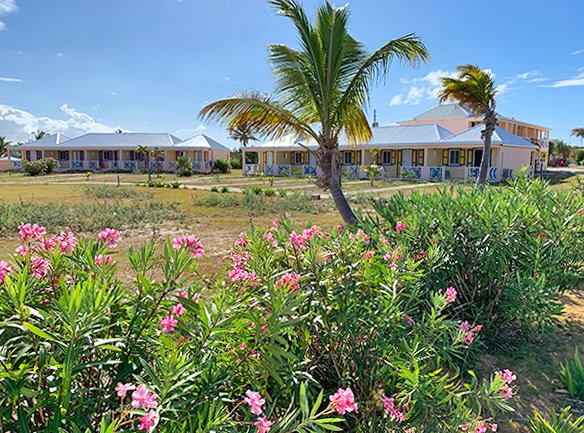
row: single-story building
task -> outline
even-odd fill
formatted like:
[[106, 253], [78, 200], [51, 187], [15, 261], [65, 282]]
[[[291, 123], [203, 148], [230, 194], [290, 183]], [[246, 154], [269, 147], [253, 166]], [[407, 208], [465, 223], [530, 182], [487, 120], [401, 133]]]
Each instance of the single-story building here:
[[[365, 178], [370, 175], [364, 170], [365, 166], [377, 165], [381, 176], [387, 179], [408, 178], [439, 181], [452, 180], [465, 180], [477, 178], [483, 151], [483, 141], [480, 135], [485, 126], [481, 124], [456, 134], [436, 124], [423, 125], [372, 127], [373, 136], [369, 142], [350, 145], [343, 136], [339, 141], [340, 160], [344, 174], [354, 178]], [[280, 140], [276, 140], [242, 149], [242, 158], [245, 175], [261, 174], [275, 176], [289, 176], [294, 175], [315, 176], [318, 172], [315, 156], [311, 151], [319, 148], [314, 141], [303, 141], [292, 135]], [[504, 178], [512, 177], [519, 168], [527, 166], [533, 169], [539, 147], [529, 141], [497, 126], [492, 138], [491, 162], [488, 177], [490, 181], [498, 181]], [[245, 156], [251, 152], [258, 153], [258, 164], [248, 164]]]
[[0, 158], [0, 171], [8, 171], [13, 170], [13, 162], [17, 164], [19, 164], [21, 159], [11, 155], [6, 155], [1, 157]]
[[[156, 148], [163, 152], [157, 160], [150, 156], [150, 169], [155, 170], [159, 167], [161, 171], [170, 172], [176, 171], [176, 162], [179, 157], [186, 157], [190, 160], [194, 171], [205, 173], [210, 172], [215, 162], [220, 159], [230, 160], [230, 149], [213, 139], [203, 134], [198, 135], [186, 140], [182, 140], [169, 133], [90, 133], [71, 139], [61, 134], [48, 135], [39, 140], [17, 146], [10, 146], [8, 151], [18, 149], [22, 155], [22, 161], [34, 161], [49, 157], [59, 160], [59, 171], [146, 171], [146, 156], [135, 151], [140, 145], [152, 150]], [[12, 161], [12, 169], [20, 169], [22, 165], [20, 161]]]

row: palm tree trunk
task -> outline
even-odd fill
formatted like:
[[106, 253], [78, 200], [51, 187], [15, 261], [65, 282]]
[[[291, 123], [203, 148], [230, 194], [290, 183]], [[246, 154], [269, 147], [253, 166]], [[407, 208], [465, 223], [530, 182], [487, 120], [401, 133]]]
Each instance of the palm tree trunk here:
[[487, 178], [490, 165], [490, 157], [491, 149], [492, 135], [495, 129], [497, 121], [494, 113], [490, 113], [486, 115], [484, 120], [485, 124], [485, 128], [482, 132], [484, 142], [483, 153], [480, 167], [479, 176], [478, 175], [477, 180], [476, 187], [482, 189], [487, 183]]
[[342, 191], [338, 166], [338, 148], [321, 147], [317, 160], [322, 172], [316, 184], [321, 187], [329, 190], [336, 207], [345, 223], [349, 225], [355, 225], [359, 222]]

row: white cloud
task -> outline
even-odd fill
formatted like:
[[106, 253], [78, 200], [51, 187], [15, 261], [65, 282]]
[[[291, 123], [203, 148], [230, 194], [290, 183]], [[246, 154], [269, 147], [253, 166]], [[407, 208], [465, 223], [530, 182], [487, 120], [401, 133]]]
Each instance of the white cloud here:
[[88, 114], [80, 112], [64, 103], [60, 108], [61, 112], [66, 115], [66, 119], [57, 119], [45, 116], [36, 116], [30, 112], [6, 105], [0, 104], [0, 135], [5, 136], [11, 141], [28, 141], [31, 137], [31, 132], [38, 130], [42, 130], [49, 133], [62, 133], [70, 137], [76, 137], [91, 132], [113, 132], [119, 127], [112, 127], [96, 121], [93, 117]]
[[401, 105], [416, 105], [425, 99], [433, 99], [437, 98], [441, 84], [441, 79], [445, 77], [453, 77], [457, 73], [445, 71], [438, 69], [438, 70], [430, 72], [421, 78], [407, 79], [404, 78], [399, 80], [403, 84], [411, 84], [411, 86], [407, 92], [403, 92], [391, 98], [390, 102], [390, 106]]
[[508, 89], [508, 84], [501, 84], [496, 86], [497, 96], [500, 96], [505, 93]]
[[[0, 16], [15, 12], [19, 9], [18, 8], [14, 0], [0, 0]], [[4, 22], [0, 20], [0, 31], [5, 30], [6, 26]]]
[[57, 55], [59, 57], [63, 57], [64, 56], [63, 52], [58, 52]]
[[544, 85], [541, 87], [559, 88], [563, 87], [584, 86], [584, 73], [581, 73], [577, 75], [568, 79], [560, 80], [557, 81], [549, 85]]
[[579, 49], [577, 50], [576, 50], [570, 53], [570, 55], [578, 55], [584, 53], [584, 49]]
[[0, 77], [0, 82], [22, 82], [22, 80], [17, 78], [5, 77]]
[[190, 137], [194, 135], [200, 134], [207, 129], [206, 125], [200, 124], [198, 126], [191, 128], [183, 128], [175, 131], [176, 136], [177, 135], [188, 136]]
[[114, 91], [110, 91], [112, 90], [108, 91], [109, 94], [113, 96], [117, 95], [118, 94]]

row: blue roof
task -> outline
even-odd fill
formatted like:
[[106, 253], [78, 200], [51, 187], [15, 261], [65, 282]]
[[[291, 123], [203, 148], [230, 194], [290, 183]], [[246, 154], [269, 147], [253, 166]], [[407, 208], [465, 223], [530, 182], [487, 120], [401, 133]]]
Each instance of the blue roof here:
[[[492, 144], [495, 145], [521, 147], [538, 148], [532, 142], [509, 132], [498, 126], [497, 125], [492, 137]], [[483, 144], [482, 133], [485, 124], [479, 124], [474, 127], [461, 132], [441, 140], [442, 143], [451, 144]]]

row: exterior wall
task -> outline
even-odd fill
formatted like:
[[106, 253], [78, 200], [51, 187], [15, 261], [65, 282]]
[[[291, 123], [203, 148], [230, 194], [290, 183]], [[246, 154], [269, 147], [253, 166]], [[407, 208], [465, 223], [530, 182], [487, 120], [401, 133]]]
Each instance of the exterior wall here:
[[500, 152], [498, 161], [500, 166], [505, 169], [512, 169], [514, 174], [516, 174], [518, 169], [522, 168], [522, 167], [531, 165], [532, 159], [532, 155], [535, 151], [534, 149], [514, 147], [508, 147], [500, 150]]
[[421, 125], [436, 124], [456, 134], [472, 127], [470, 126], [472, 119], [468, 118], [444, 118], [440, 119], [425, 119], [405, 121], [398, 122], [399, 126]]
[[12, 166], [12, 161], [10, 161], [7, 159], [3, 159], [1, 160], [0, 161], [0, 171], [8, 171], [13, 169]]

